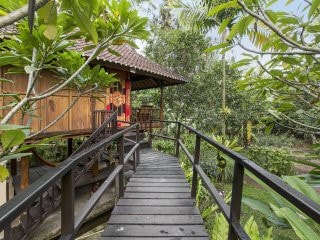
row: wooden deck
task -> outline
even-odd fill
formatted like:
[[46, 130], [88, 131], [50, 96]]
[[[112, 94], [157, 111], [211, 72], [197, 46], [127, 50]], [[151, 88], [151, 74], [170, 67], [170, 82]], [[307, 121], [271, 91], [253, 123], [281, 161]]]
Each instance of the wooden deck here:
[[101, 239], [106, 240], [135, 240], [139, 239], [144, 240], [154, 239], [159, 240], [192, 240], [207, 240], [208, 236], [206, 231], [199, 211], [191, 197], [189, 185], [181, 168], [178, 159], [166, 154], [147, 149], [141, 152], [141, 162], [136, 171], [126, 186], [124, 197], [120, 199], [115, 207], [105, 230], [102, 234]]

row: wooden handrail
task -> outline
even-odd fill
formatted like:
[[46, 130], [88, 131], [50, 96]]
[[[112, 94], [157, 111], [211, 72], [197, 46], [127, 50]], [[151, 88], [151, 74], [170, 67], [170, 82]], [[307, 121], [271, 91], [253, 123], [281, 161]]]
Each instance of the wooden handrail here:
[[[165, 121], [157, 120], [155, 121], [166, 123], [175, 123], [177, 131], [175, 136], [176, 146], [176, 156], [179, 156], [179, 148], [181, 148], [189, 160], [193, 168], [192, 195], [194, 198], [196, 191], [197, 179], [197, 175], [199, 175], [208, 191], [215, 201], [225, 217], [229, 224], [229, 240], [242, 239], [250, 239], [239, 222], [240, 220], [242, 195], [244, 176], [244, 171], [247, 170], [253, 174], [264, 183], [316, 222], [320, 224], [320, 205], [316, 203], [288, 185], [282, 179], [267, 171], [249, 159], [233, 151], [193, 128], [182, 123], [174, 121]], [[226, 204], [215, 187], [205, 173], [198, 162], [200, 153], [200, 141], [204, 141], [225, 154], [235, 161], [233, 174], [232, 193], [231, 203], [230, 207]], [[185, 128], [191, 134], [197, 135], [196, 136], [195, 156], [191, 154], [183, 143], [180, 137], [181, 131], [181, 127]], [[152, 134], [149, 133], [150, 135], [172, 140], [172, 137]]]
[[[4, 230], [5, 232], [5, 240], [10, 239], [10, 229], [11, 223], [25, 211], [38, 199], [47, 191], [49, 187], [61, 180], [61, 196], [62, 200], [61, 211], [61, 239], [73, 239], [83, 222], [102, 195], [109, 187], [116, 177], [119, 177], [120, 181], [119, 190], [121, 196], [123, 194], [125, 181], [123, 172], [124, 162], [125, 161], [123, 140], [126, 133], [133, 130], [139, 131], [139, 124], [134, 124], [114, 134], [75, 153], [54, 169], [34, 182], [30, 187], [18, 194], [0, 207], [0, 232]], [[117, 141], [119, 147], [119, 165], [115, 168], [111, 174], [99, 188], [91, 197], [86, 204], [81, 213], [77, 215], [75, 220], [74, 209], [74, 195], [75, 183], [74, 174], [76, 165], [83, 160], [94, 156], [102, 149], [113, 141]], [[140, 151], [139, 135], [137, 135], [137, 141], [134, 149], [129, 152], [131, 157], [135, 152], [135, 167], [139, 162], [139, 149]]]

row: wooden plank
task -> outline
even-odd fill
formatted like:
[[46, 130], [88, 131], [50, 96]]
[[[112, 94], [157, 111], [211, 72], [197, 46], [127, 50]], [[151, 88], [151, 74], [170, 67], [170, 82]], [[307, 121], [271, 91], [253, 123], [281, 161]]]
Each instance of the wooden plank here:
[[186, 183], [187, 182], [185, 178], [165, 178], [157, 177], [150, 179], [152, 178], [144, 178], [140, 176], [141, 177], [137, 177], [133, 176], [134, 177], [130, 178], [130, 182], [182, 182]]
[[124, 197], [124, 198], [145, 199], [164, 199], [162, 198], [169, 199], [167, 198], [174, 199], [183, 199], [185, 198], [190, 199], [190, 193], [143, 193], [129, 192], [125, 192]]
[[157, 174], [164, 175], [162, 174], [175, 175], [180, 175], [185, 173], [181, 170], [146, 170], [148, 171], [144, 170], [137, 170], [134, 175], [138, 175], [151, 174]]
[[117, 205], [120, 206], [193, 206], [195, 205], [193, 201], [190, 199], [128, 199], [122, 198], [118, 200]]
[[102, 237], [99, 239], [104, 240], [207, 240], [210, 238], [206, 237]]
[[191, 197], [190, 187], [186, 179], [177, 159], [161, 153], [153, 152], [149, 150], [144, 150], [144, 154], [141, 154], [141, 163], [136, 172], [130, 179], [126, 187], [124, 197], [119, 199], [113, 211], [110, 219], [101, 239], [108, 240], [112, 239], [115, 240], [149, 240], [200, 240], [209, 239], [204, 226], [199, 210], [195, 205], [194, 201]]
[[193, 215], [200, 214], [199, 210], [197, 208], [193, 207], [167, 207], [169, 206], [161, 207], [141, 206], [115, 206], [115, 207], [112, 213], [114, 215], [148, 215], [152, 214], [163, 215], [171, 215], [169, 214], [178, 215]]
[[184, 224], [182, 225], [189, 224], [196, 225], [203, 224], [203, 221], [200, 215], [113, 215], [109, 221], [108, 224], [134, 224], [136, 225], [141, 224], [146, 225], [151, 224], [149, 225], [159, 224], [157, 225], [166, 224]]
[[130, 187], [164, 187], [189, 187], [189, 184], [186, 182], [152, 182], [130, 182], [125, 186]]
[[150, 170], [152, 171], [153, 170], [181, 170], [181, 167], [179, 166], [148, 166], [150, 167], [143, 166], [145, 167], [137, 167], [137, 170], [143, 170], [141, 171]]
[[168, 193], [172, 192], [176, 193], [181, 192], [190, 192], [190, 188], [188, 187], [126, 187], [126, 192], [156, 192], [154, 193], [161, 192], [168, 192]]
[[182, 237], [186, 236], [193, 237], [203, 237], [207, 236], [204, 226], [200, 225], [142, 225], [108, 225], [106, 229], [102, 234], [102, 236], [113, 236], [136, 237], [141, 237], [139, 236], [148, 237], [168, 237], [166, 236], [175, 237]]
[[151, 175], [143, 174], [145, 175], [139, 174], [141, 175], [133, 175], [134, 178], [168, 178], [166, 179], [171, 178], [173, 178], [177, 179], [177, 178], [181, 179], [185, 179], [185, 176], [183, 175], [163, 175], [165, 174], [161, 175], [160, 174], [158, 175]]

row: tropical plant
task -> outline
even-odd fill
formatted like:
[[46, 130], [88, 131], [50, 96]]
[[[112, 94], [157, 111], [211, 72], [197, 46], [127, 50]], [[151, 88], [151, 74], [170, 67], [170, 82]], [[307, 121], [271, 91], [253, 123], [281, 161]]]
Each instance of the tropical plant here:
[[[277, 226], [284, 228], [289, 228], [293, 229], [296, 234], [300, 239], [307, 240], [316, 239], [320, 239], [320, 230], [319, 225], [313, 222], [303, 213], [287, 203], [286, 200], [272, 192], [268, 194], [272, 197], [272, 203], [266, 204], [260, 201], [251, 198], [243, 197], [243, 203], [253, 209], [262, 213], [265, 217], [265, 224], [268, 225], [271, 223]], [[320, 204], [320, 197], [318, 193], [311, 187], [299, 178], [295, 176], [287, 176], [283, 177], [284, 181], [288, 183], [292, 187], [299, 191], [308, 197], [316, 203]]]
[[[135, 46], [133, 39], [145, 39], [149, 33], [144, 29], [148, 19], [139, 17], [137, 10], [133, 10], [129, 2], [125, 0], [118, 1], [114, 0], [110, 1], [103, 0], [93, 1], [29, 1], [29, 11], [24, 7], [28, 0], [23, 0], [18, 3], [14, 1], [0, 1], [1, 14], [6, 16], [0, 17], [0, 25], [5, 26], [16, 21], [20, 20], [16, 25], [17, 33], [3, 40], [0, 46], [1, 58], [0, 66], [11, 65], [11, 71], [28, 74], [27, 89], [23, 95], [8, 92], [1, 95], [13, 98], [9, 105], [3, 107], [7, 110], [0, 123], [3, 128], [7, 127], [8, 122], [18, 111], [30, 118], [26, 123], [31, 124], [33, 114], [37, 101], [51, 96], [66, 87], [72, 87], [78, 90], [79, 95], [61, 115], [44, 129], [48, 128], [63, 116], [83, 94], [96, 90], [111, 83], [115, 79], [99, 67], [89, 68], [89, 63], [103, 50], [107, 49], [114, 54], [118, 54], [109, 47], [113, 45], [117, 45], [127, 43]], [[2, 160], [16, 152], [17, 148], [28, 135], [27, 130], [23, 133], [19, 126], [8, 125], [13, 129], [1, 131], [2, 146], [1, 155]], [[36, 84], [44, 70], [54, 72], [60, 79], [53, 87], [37, 93]], [[76, 44], [75, 39], [85, 39], [89, 45], [86, 49], [92, 53], [85, 59], [71, 48]], [[10, 141], [8, 145], [6, 139], [19, 139], [19, 141]], [[0, 79], [4, 82], [13, 83], [8, 79]], [[23, 18], [29, 13], [28, 22]], [[17, 12], [19, 16], [15, 18]]]
[[[216, 213], [211, 237], [212, 240], [223, 240], [228, 239], [229, 225], [222, 213]], [[271, 240], [273, 239], [272, 235], [272, 231], [273, 231], [272, 227], [268, 228], [263, 237], [259, 230], [259, 228], [256, 222], [255, 221], [253, 216], [251, 216], [247, 221], [245, 224], [244, 229], [250, 238], [250, 239], [255, 240]]]
[[[267, 120], [270, 125], [276, 123], [286, 128], [306, 133], [319, 134], [320, 129], [318, 120], [319, 110], [319, 52], [319, 26], [320, 12], [318, 0], [306, 1], [272, 1], [234, 0], [212, 8], [209, 12], [209, 16], [214, 16], [229, 9], [238, 9], [239, 13], [235, 23], [230, 29], [227, 43], [214, 46], [210, 49], [215, 50], [221, 49], [225, 52], [236, 46], [243, 48], [247, 52], [242, 60], [236, 62], [235, 67], [247, 66], [247, 70], [239, 84], [239, 88], [243, 91], [251, 91], [254, 96], [269, 102], [271, 106], [269, 112], [272, 117]], [[302, 5], [294, 14], [286, 10], [285, 4], [291, 6]], [[221, 30], [227, 28], [229, 24], [220, 24]], [[253, 48], [248, 45], [253, 44]]]

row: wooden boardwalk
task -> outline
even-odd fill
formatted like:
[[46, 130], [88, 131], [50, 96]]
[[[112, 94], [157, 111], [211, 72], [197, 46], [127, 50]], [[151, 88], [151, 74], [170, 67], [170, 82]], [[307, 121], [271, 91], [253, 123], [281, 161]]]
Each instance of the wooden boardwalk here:
[[112, 213], [106, 228], [102, 235], [101, 239], [106, 240], [130, 240], [149, 240], [153, 239], [160, 240], [208, 240], [208, 236], [206, 231], [199, 211], [191, 197], [189, 185], [181, 168], [178, 159], [166, 154], [147, 149], [141, 152], [141, 162], [136, 171], [126, 186], [124, 197], [120, 198]]

